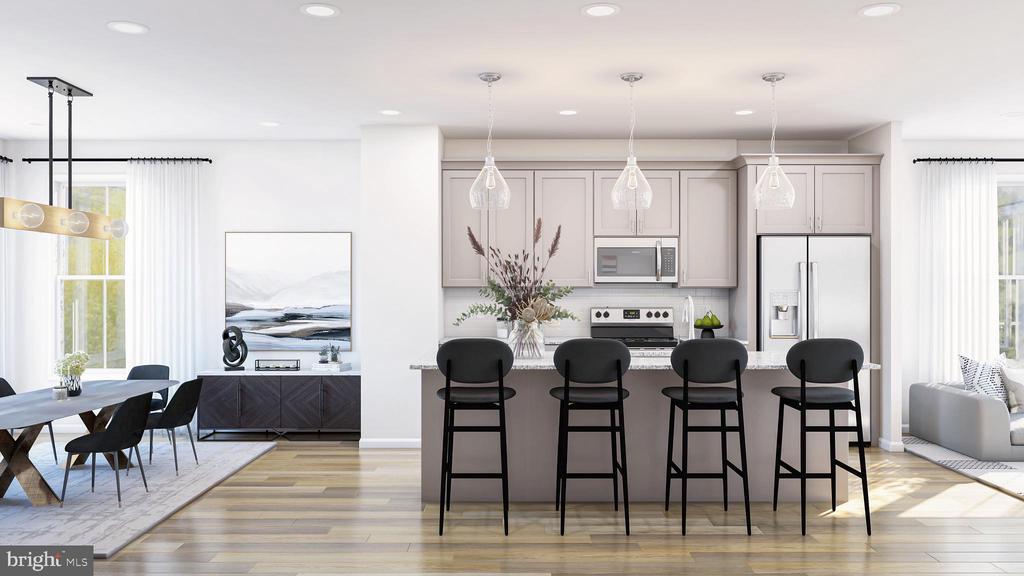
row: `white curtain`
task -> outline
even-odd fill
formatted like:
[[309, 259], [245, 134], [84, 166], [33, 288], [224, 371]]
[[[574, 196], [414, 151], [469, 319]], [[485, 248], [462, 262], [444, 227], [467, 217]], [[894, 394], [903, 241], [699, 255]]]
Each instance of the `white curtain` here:
[[[6, 360], [7, 352], [8, 332], [12, 329], [11, 324], [12, 320], [9, 307], [7, 303], [8, 283], [9, 276], [12, 265], [7, 247], [7, 231], [0, 227], [0, 377], [9, 377], [8, 368]], [[0, 197], [7, 196], [8, 180], [10, 176], [10, 163], [0, 161]]]
[[126, 242], [126, 324], [127, 358], [134, 364], [164, 364], [170, 367], [171, 378], [182, 382], [196, 375], [198, 328], [198, 205], [200, 189], [200, 165], [196, 162], [155, 162], [131, 161], [128, 167], [126, 194], [127, 210], [126, 218], [130, 228]]
[[920, 250], [918, 261], [919, 281], [918, 308], [919, 326], [909, 328], [918, 330], [918, 376], [932, 382], [961, 380], [957, 355], [963, 354], [985, 362], [998, 355], [997, 220], [997, 190], [995, 170], [993, 163], [923, 163], [919, 192]]

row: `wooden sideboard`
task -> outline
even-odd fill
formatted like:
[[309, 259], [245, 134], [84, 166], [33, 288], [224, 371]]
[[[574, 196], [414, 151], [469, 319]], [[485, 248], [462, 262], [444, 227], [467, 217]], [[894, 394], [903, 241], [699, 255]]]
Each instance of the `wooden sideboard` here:
[[335, 431], [356, 432], [360, 431], [360, 376], [340, 374], [293, 374], [248, 372], [243, 374], [235, 373], [202, 374], [203, 384], [198, 410], [199, 429], [214, 431], [240, 430], [309, 431]]

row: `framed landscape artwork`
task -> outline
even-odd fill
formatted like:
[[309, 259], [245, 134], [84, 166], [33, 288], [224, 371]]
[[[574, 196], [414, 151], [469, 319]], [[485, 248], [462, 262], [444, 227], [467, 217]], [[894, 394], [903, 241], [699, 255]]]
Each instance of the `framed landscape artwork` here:
[[240, 327], [250, 350], [318, 350], [327, 345], [339, 346], [342, 351], [351, 351], [352, 234], [348, 232], [226, 232], [225, 240], [225, 325]]

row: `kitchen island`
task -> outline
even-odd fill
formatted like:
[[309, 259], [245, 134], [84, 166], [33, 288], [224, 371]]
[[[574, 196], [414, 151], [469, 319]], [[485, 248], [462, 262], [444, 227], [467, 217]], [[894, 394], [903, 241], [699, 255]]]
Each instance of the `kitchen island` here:
[[[510, 500], [520, 502], [554, 502], [559, 402], [548, 394], [550, 388], [564, 385], [553, 364], [553, 354], [549, 352], [539, 359], [517, 359], [504, 384], [516, 389], [517, 395], [506, 403]], [[630, 392], [624, 406], [630, 501], [663, 501], [670, 401], [660, 391], [665, 387], [682, 385], [667, 356], [633, 358], [623, 384]], [[752, 501], [771, 501], [777, 428], [778, 398], [771, 393], [772, 387], [800, 385], [786, 367], [784, 352], [751, 352], [742, 380], [743, 385], [750, 497]], [[438, 501], [444, 405], [435, 392], [446, 383], [432, 356], [410, 367], [421, 372], [421, 498], [425, 501]], [[497, 433], [459, 433], [455, 434], [453, 466], [456, 472], [500, 471]], [[611, 468], [611, 447], [608, 433], [573, 433], [569, 440], [569, 470], [575, 472], [608, 472]], [[717, 433], [690, 433], [689, 462], [691, 472], [716, 472], [721, 470], [721, 439]], [[501, 501], [500, 480], [457, 480], [453, 480], [452, 501]], [[607, 479], [568, 480], [568, 501], [612, 501], [612, 482]], [[807, 444], [808, 468], [816, 473], [829, 471], [828, 434], [810, 433]], [[799, 414], [787, 407], [782, 458], [793, 465], [799, 464]], [[689, 501], [721, 501], [721, 480], [691, 479], [688, 485]], [[495, 425], [497, 412], [458, 412], [459, 425]], [[808, 480], [808, 501], [830, 501], [830, 486], [828, 480]], [[572, 413], [572, 424], [607, 424], [607, 413]], [[779, 500], [799, 500], [799, 481], [781, 480]], [[712, 410], [691, 412], [690, 425], [717, 424], [719, 415]], [[729, 473], [729, 499], [741, 501], [743, 492], [740, 477]], [[738, 434], [728, 433], [729, 460], [740, 462]], [[808, 425], [827, 425], [828, 411], [808, 412]], [[845, 502], [849, 475], [840, 471], [837, 482], [838, 499]], [[847, 462], [847, 434], [838, 433], [837, 459]], [[675, 456], [677, 463], [681, 454], [681, 419], [677, 413]], [[881, 368], [876, 364], [866, 363], [860, 377], [862, 387], [871, 385], [866, 371]], [[854, 419], [851, 412], [837, 411], [836, 423], [843, 426]], [[673, 480], [672, 499], [679, 501], [681, 480]]]

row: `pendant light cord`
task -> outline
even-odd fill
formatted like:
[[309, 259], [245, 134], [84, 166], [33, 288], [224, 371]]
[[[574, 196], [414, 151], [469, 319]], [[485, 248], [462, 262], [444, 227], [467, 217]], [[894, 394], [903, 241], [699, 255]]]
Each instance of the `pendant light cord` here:
[[774, 158], [775, 154], [776, 131], [778, 120], [778, 116], [776, 106], [776, 82], [774, 79], [771, 83], [771, 128], [770, 151], [770, 156]]
[[634, 157], [634, 133], [636, 122], [636, 117], [634, 99], [634, 81], [629, 81], [629, 102], [630, 124], [627, 148], [627, 157]]
[[488, 157], [492, 156], [492, 135], [494, 120], [493, 97], [493, 91], [492, 86], [493, 82], [489, 81], [487, 82], [488, 92], [488, 129], [486, 147], [486, 156]]

